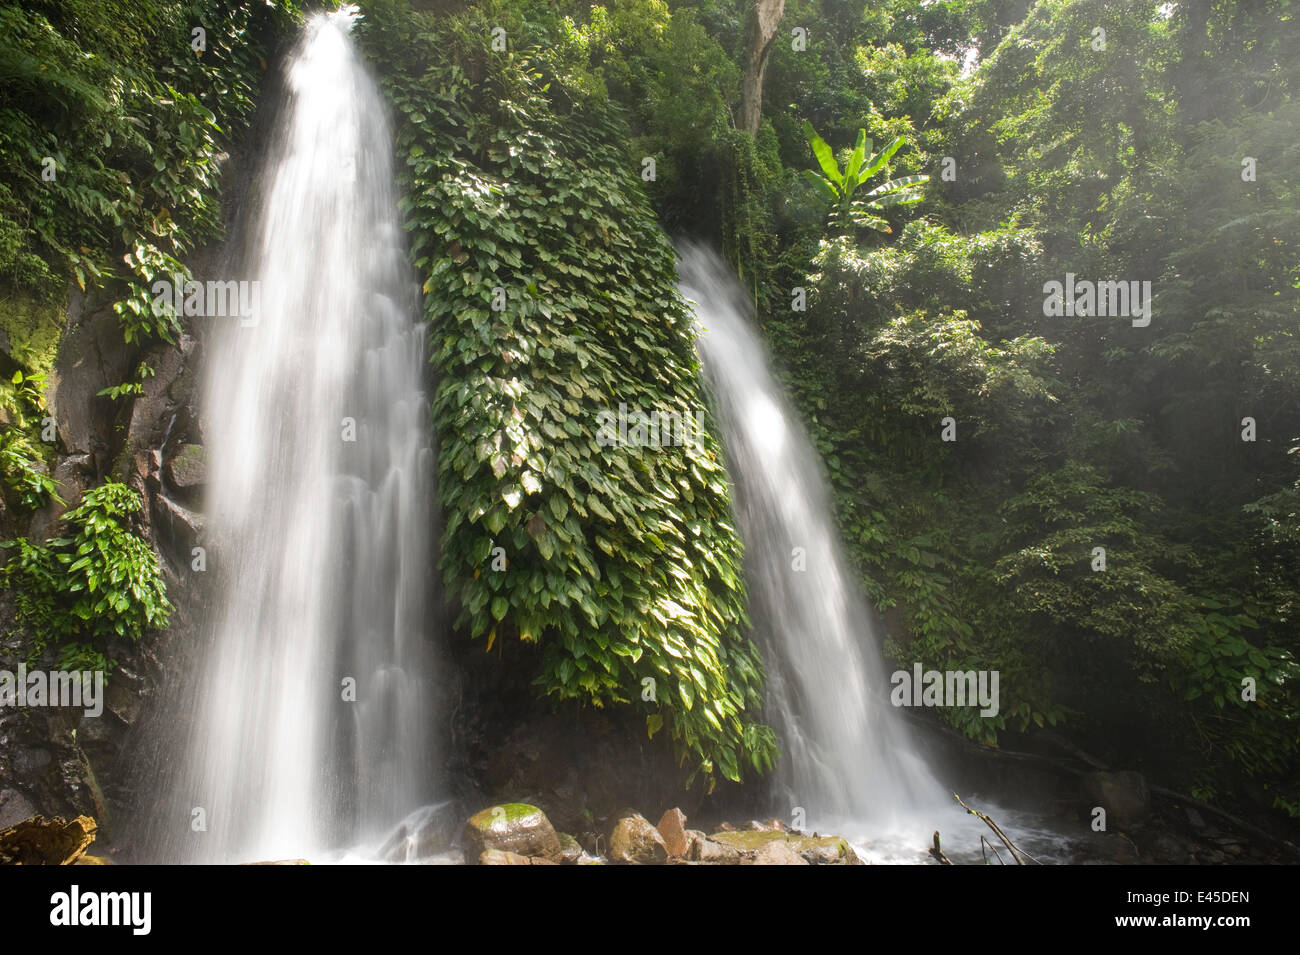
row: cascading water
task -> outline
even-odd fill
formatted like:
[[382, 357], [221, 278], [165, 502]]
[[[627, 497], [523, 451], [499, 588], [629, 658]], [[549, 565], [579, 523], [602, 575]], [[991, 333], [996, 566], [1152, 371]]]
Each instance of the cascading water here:
[[[791, 806], [805, 807], [809, 827], [861, 836], [864, 826], [878, 834], [920, 819], [919, 846], [938, 813], [950, 818], [942, 790], [922, 759], [915, 754], [897, 714], [891, 712], [873, 617], [841, 552], [819, 460], [788, 406], [770, 369], [764, 348], [747, 323], [748, 303], [733, 274], [715, 254], [697, 247], [684, 247], [679, 272], [682, 294], [696, 304], [701, 360], [715, 400], [730, 470], [737, 484], [735, 506], [745, 547], [750, 616], [758, 628], [768, 672], [768, 706], [773, 710], [785, 753], [780, 774]], [[803, 551], [796, 570], [795, 547]]]
[[[422, 384], [424, 350], [394, 196], [390, 133], [381, 99], [349, 36], [355, 14], [346, 10], [312, 17], [288, 60], [285, 96], [261, 182], [263, 188], [246, 249], [248, 273], [262, 288], [257, 321], [219, 320], [209, 335], [203, 415], [210, 490], [206, 503], [208, 563], [216, 587], [197, 670], [188, 733], [183, 735], [160, 854], [181, 861], [243, 861], [323, 854], [376, 839], [424, 800], [433, 752], [425, 636], [433, 469]], [[190, 824], [201, 807], [206, 832]]]

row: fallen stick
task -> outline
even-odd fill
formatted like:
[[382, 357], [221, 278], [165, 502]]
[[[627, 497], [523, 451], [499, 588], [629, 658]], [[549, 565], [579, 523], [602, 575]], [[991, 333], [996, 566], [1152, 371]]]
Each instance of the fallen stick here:
[[981, 851], [984, 862], [987, 866], [987, 856], [985, 852], [985, 846], [993, 851], [995, 855], [999, 860], [1000, 864], [1006, 865], [995, 846], [990, 842], [981, 833]]
[[955, 792], [953, 797], [961, 807], [969, 814], [974, 815], [987, 824], [1008, 849], [1012, 857], [1018, 865], [1023, 865], [1020, 855], [1036, 864], [1041, 864], [1037, 859], [1015, 846], [1012, 842], [994, 821], [985, 813], [972, 809], [965, 804]]
[[944, 865], [954, 865], [942, 851], [940, 847], [940, 833], [936, 830], [933, 836], [933, 847], [929, 850], [929, 854]]

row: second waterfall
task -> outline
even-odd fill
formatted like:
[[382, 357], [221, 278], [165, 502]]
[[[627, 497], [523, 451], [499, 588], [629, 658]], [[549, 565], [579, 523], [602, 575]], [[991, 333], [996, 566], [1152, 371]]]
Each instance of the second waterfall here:
[[207, 381], [203, 409], [210, 492], [205, 506], [212, 605], [198, 625], [203, 644], [174, 756], [176, 772], [159, 853], [176, 861], [245, 861], [328, 852], [374, 839], [426, 798], [432, 757], [426, 638], [433, 465], [423, 390], [424, 349], [394, 194], [390, 135], [381, 98], [349, 35], [354, 18], [347, 11], [313, 16], [288, 60], [284, 91], [246, 242], [243, 271], [261, 286], [256, 321], [216, 320], [205, 337]]
[[715, 254], [697, 247], [686, 247], [679, 268], [683, 295], [696, 303], [701, 360], [714, 395], [730, 473], [736, 482], [736, 511], [745, 548], [751, 619], [755, 622], [767, 665], [769, 705], [783, 743], [781, 781], [790, 804], [781, 813], [803, 807], [809, 826], [860, 837], [933, 821], [943, 792], [913, 748], [897, 714], [891, 712], [875, 622], [840, 545], [819, 460], [788, 405], [769, 367], [764, 347], [748, 325], [746, 296], [729, 269]]

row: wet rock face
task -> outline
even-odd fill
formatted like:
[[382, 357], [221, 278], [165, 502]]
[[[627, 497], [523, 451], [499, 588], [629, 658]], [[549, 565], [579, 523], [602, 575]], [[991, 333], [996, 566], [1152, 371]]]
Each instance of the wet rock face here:
[[[73, 732], [80, 724], [96, 722], [82, 716], [82, 711], [58, 707], [0, 707], [0, 829], [35, 815], [74, 818], [81, 815], [103, 818], [104, 806], [88, 762]], [[12, 671], [21, 658], [21, 634], [7, 632], [0, 640], [0, 668]]]
[[720, 815], [723, 798], [738, 798], [738, 787], [722, 782], [710, 797], [707, 785], [685, 786], [689, 771], [678, 764], [664, 733], [647, 740], [643, 716], [627, 722], [615, 713], [538, 700], [532, 683], [536, 666], [531, 645], [512, 645], [503, 658], [483, 653], [483, 644], [452, 633], [445, 643], [450, 705], [444, 714], [453, 746], [450, 784], [457, 797], [471, 806], [518, 799], [543, 808], [558, 830], [573, 833], [588, 852], [596, 852], [595, 839], [601, 839], [603, 855], [615, 815], [625, 806], [653, 807], [652, 821], [667, 807], [678, 806], [689, 817]]
[[108, 469], [115, 454], [115, 426], [118, 409], [113, 399], [98, 394], [102, 389], [128, 381], [134, 369], [135, 348], [125, 343], [120, 321], [110, 308], [91, 309], [84, 296], [74, 292], [69, 301], [67, 320], [59, 347], [58, 357], [47, 395], [54, 412], [60, 442], [65, 452], [90, 454], [95, 462], [95, 471], [101, 475]]
[[[563, 860], [563, 852], [558, 835], [544, 812], [538, 808], [524, 803], [507, 803], [485, 809], [467, 819], [462, 839], [466, 862], [470, 864], [483, 864], [483, 854], [491, 852], [506, 853], [557, 864]], [[491, 855], [487, 864], [515, 864]]]
[[36, 814], [35, 807], [17, 790], [6, 788], [0, 788], [0, 829], [6, 829]]
[[[89, 718], [81, 711], [50, 707], [4, 708], [0, 718], [0, 827], [15, 823], [14, 816], [94, 817], [109, 835], [134, 811], [136, 791], [128, 774], [134, 771], [124, 754], [132, 728], [148, 710], [148, 701], [162, 681], [161, 650], [174, 636], [188, 633], [199, 575], [190, 573], [191, 551], [202, 531], [202, 516], [195, 511], [202, 488], [202, 437], [195, 397], [198, 338], [186, 333], [176, 345], [157, 344], [146, 347], [125, 343], [121, 324], [111, 308], [72, 290], [61, 327], [49, 349], [52, 366], [46, 392], [56, 430], [58, 451], [50, 468], [62, 500], [31, 514], [5, 515], [3, 534], [42, 541], [59, 533], [62, 513], [79, 502], [84, 492], [108, 479], [122, 481], [142, 494], [145, 502], [136, 528], [160, 553], [170, 600], [178, 607], [168, 631], [149, 633], [136, 643], [125, 641], [108, 649], [119, 666], [106, 680], [103, 713]], [[0, 668], [12, 670], [29, 656], [31, 636], [15, 624], [12, 595], [0, 592]], [[98, 392], [134, 380], [142, 361], [155, 372], [143, 380], [143, 395], [113, 399]], [[50, 671], [58, 668], [54, 652], [48, 649], [30, 668]]]

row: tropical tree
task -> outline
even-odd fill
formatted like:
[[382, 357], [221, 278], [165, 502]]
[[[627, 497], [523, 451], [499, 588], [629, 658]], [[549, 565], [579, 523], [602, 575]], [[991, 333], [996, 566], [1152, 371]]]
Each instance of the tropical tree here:
[[856, 228], [865, 227], [884, 233], [892, 233], [891, 225], [878, 213], [891, 206], [918, 203], [924, 196], [913, 188], [928, 181], [928, 175], [913, 175], [888, 180], [859, 196], [860, 188], [883, 169], [896, 152], [905, 144], [905, 138], [897, 135], [879, 153], [872, 153], [873, 143], [867, 138], [865, 129], [859, 129], [855, 146], [843, 170], [835, 159], [832, 149], [815, 131], [811, 123], [804, 121], [804, 131], [822, 171], [822, 175], [810, 170], [803, 170], [803, 176], [830, 205], [832, 220], [841, 231], [851, 235]]

